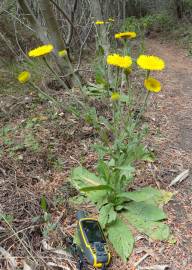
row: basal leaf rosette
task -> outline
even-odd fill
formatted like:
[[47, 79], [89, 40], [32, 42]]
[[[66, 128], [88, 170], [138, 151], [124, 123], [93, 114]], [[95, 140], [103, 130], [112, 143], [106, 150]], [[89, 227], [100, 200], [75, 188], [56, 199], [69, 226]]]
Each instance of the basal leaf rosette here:
[[137, 65], [142, 69], [152, 71], [160, 71], [164, 69], [165, 68], [165, 64], [164, 60], [156, 56], [150, 55], [140, 55], [137, 60]]
[[31, 51], [28, 52], [28, 56], [30, 57], [34, 57], [32, 58], [37, 57], [44, 56], [52, 52], [54, 48], [52, 44], [46, 44], [48, 45], [44, 45], [31, 50]]
[[111, 54], [107, 56], [107, 63], [108, 65], [112, 65], [117, 67], [126, 69], [131, 67], [132, 63], [132, 58], [129, 56], [122, 56], [118, 54]]

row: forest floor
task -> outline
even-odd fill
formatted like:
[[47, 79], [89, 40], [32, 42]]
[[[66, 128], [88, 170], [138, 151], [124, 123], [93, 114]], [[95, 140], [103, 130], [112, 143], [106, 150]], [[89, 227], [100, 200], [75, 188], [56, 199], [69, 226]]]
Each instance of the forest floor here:
[[[187, 52], [171, 43], [162, 42], [155, 39], [147, 40], [147, 50], [152, 54], [162, 57], [166, 62], [166, 70], [159, 75], [159, 80], [163, 82], [164, 88], [162, 93], [156, 97], [154, 102], [151, 103], [151, 109], [147, 112], [147, 116], [153, 121], [155, 122], [155, 126], [160, 128], [161, 137], [153, 136], [149, 139], [157, 154], [158, 163], [154, 167], [154, 179], [161, 188], [167, 188], [171, 180], [181, 172], [187, 169], [190, 169], [190, 175], [185, 181], [170, 190], [176, 192], [174, 198], [167, 206], [167, 210], [169, 218], [169, 222], [176, 240], [176, 244], [172, 245], [164, 243], [147, 243], [147, 245], [138, 243], [138, 250], [145, 250], [149, 249], [149, 256], [142, 266], [148, 266], [158, 264], [167, 264], [174, 270], [179, 270], [183, 269], [188, 270], [192, 270], [192, 215], [191, 211], [192, 207], [192, 174], [191, 170], [192, 162], [192, 59], [188, 57]], [[140, 255], [138, 257], [136, 248], [134, 254], [129, 262], [130, 266], [135, 264], [135, 261], [139, 261]], [[125, 266], [119, 269], [126, 269]]]
[[[88, 168], [93, 167], [97, 157], [88, 147], [95, 139], [93, 129], [73, 119], [67, 121], [70, 116], [60, 113], [53, 116], [48, 108], [43, 108], [42, 104], [37, 102], [35, 112], [38, 112], [38, 117], [26, 98], [26, 102], [19, 104], [18, 111], [7, 118], [0, 118], [0, 129], [9, 123], [9, 132], [6, 138], [6, 154], [0, 157], [0, 211], [14, 216], [13, 227], [4, 228], [4, 224], [0, 222], [0, 245], [6, 250], [17, 258], [17, 262], [21, 265], [23, 258], [26, 254], [26, 248], [34, 257], [41, 251], [41, 261], [46, 260], [47, 256], [53, 262], [58, 263], [57, 257], [46, 245], [42, 250], [42, 236], [39, 229], [41, 225], [36, 220], [32, 225], [31, 220], [40, 215], [41, 211], [39, 203], [42, 194], [46, 194], [48, 200], [49, 208], [54, 220], [58, 220], [64, 227], [65, 231], [72, 233], [75, 226], [75, 215], [76, 209], [65, 204], [65, 199], [76, 193], [65, 181], [72, 167], [82, 164]], [[152, 147], [156, 155], [156, 160], [153, 164], [149, 164], [139, 170], [138, 177], [140, 176], [139, 184], [144, 185], [151, 184], [171, 191], [175, 193], [173, 200], [165, 207], [168, 214], [168, 221], [175, 239], [175, 243], [154, 242], [142, 236], [137, 236], [135, 249], [128, 263], [124, 264], [115, 255], [110, 269], [124, 270], [129, 269], [150, 269], [146, 268], [155, 265], [167, 265], [173, 270], [192, 270], [192, 174], [182, 182], [170, 188], [167, 187], [173, 179], [186, 169], [191, 169], [192, 161], [192, 59], [188, 57], [187, 52], [171, 43], [163, 42], [156, 39], [148, 39], [146, 43], [148, 51], [163, 58], [166, 63], [166, 70], [158, 75], [164, 86], [161, 93], [151, 98], [149, 109], [145, 115], [150, 128], [150, 134], [146, 143]], [[31, 152], [26, 150], [26, 144], [31, 146], [35, 149], [38, 148], [34, 136], [30, 136], [24, 146], [20, 143], [22, 135], [15, 127], [25, 127], [27, 133], [34, 129], [43, 146], [39, 152]], [[53, 232], [49, 237], [49, 244], [53, 247], [63, 245], [62, 234]], [[18, 149], [11, 147], [11, 154], [16, 155], [16, 159], [10, 158], [10, 148], [13, 132], [17, 139]], [[0, 269], [6, 269], [7, 263], [0, 258]], [[1, 94], [2, 101], [6, 102], [8, 97]], [[66, 259], [65, 262], [74, 267], [73, 263]], [[53, 145], [54, 150], [47, 148], [49, 144]], [[17, 231], [20, 231], [19, 237], [15, 237]], [[143, 261], [135, 268], [142, 257]], [[60, 91], [55, 94], [60, 95]], [[64, 260], [60, 260], [61, 265]]]

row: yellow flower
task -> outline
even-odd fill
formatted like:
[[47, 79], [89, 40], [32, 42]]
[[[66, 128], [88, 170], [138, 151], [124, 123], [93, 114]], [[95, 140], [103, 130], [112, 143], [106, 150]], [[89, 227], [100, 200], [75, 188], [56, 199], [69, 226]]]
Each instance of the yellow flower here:
[[18, 79], [19, 82], [23, 84], [29, 81], [31, 76], [30, 72], [26, 71], [24, 71], [20, 73], [17, 79]]
[[64, 49], [64, 50], [59, 51], [58, 53], [59, 57], [65, 57], [67, 54], [67, 50]]
[[96, 21], [95, 24], [98, 25], [102, 25], [106, 23], [103, 21]]
[[118, 101], [120, 98], [120, 94], [117, 92], [113, 92], [111, 96], [111, 100], [114, 101]]
[[145, 79], [144, 84], [145, 88], [149, 91], [152, 92], [157, 92], [161, 91], [161, 85], [159, 81], [152, 77], [147, 77], [149, 78]]
[[122, 32], [124, 33], [119, 33], [115, 34], [115, 38], [117, 39], [124, 38], [132, 39], [136, 37], [136, 33], [134, 32]]
[[108, 21], [109, 22], [113, 22], [116, 21], [112, 18], [109, 18]]
[[137, 58], [137, 63], [140, 68], [147, 70], [163, 70], [165, 67], [165, 62], [160, 58], [156, 56], [144, 55], [140, 55], [138, 59]]
[[29, 51], [28, 55], [30, 56], [28, 57], [36, 57], [43, 56], [47, 54], [48, 54], [53, 51], [54, 48], [53, 45], [49, 44], [45, 45], [44, 45], [34, 49], [30, 51]]
[[117, 54], [111, 54], [113, 55], [108, 55], [107, 58], [107, 63], [108, 65], [112, 65], [123, 68], [129, 68], [132, 64], [132, 60], [130, 56], [121, 56]]

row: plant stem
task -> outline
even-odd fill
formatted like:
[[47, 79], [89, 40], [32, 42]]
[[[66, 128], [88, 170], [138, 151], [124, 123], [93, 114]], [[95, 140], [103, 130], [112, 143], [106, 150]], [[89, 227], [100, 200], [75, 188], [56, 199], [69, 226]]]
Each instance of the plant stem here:
[[116, 93], [118, 90], [118, 84], [119, 80], [117, 79], [119, 79], [119, 75], [120, 69], [117, 67], [116, 79], [115, 88]]
[[150, 72], [150, 70], [147, 70], [146, 78], [149, 78]]
[[43, 57], [43, 59], [45, 63], [49, 69], [54, 75], [61, 83], [67, 90], [69, 90], [68, 86], [66, 84], [59, 76], [53, 69], [48, 62], [46, 58], [47, 57]]
[[144, 112], [147, 105], [147, 103], [150, 93], [150, 91], [147, 91], [147, 93], [145, 97], [143, 105], [137, 117], [136, 121], [136, 125], [137, 125], [141, 117]]
[[42, 90], [35, 84], [33, 82], [29, 82], [30, 85], [36, 90], [44, 96], [49, 100], [51, 100], [58, 108], [58, 104], [60, 108], [61, 106], [61, 104], [51, 96], [46, 93]]

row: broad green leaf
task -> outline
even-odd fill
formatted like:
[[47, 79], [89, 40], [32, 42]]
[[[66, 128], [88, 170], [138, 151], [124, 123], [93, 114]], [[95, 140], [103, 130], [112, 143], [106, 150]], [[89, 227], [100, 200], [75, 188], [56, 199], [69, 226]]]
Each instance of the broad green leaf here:
[[129, 164], [130, 165], [127, 165], [119, 167], [118, 168], [120, 171], [120, 177], [121, 179], [124, 175], [127, 181], [132, 180], [133, 176], [135, 170], [134, 167]]
[[117, 213], [114, 210], [113, 204], [112, 203], [108, 203], [110, 204], [105, 205], [102, 207], [101, 207], [99, 215], [99, 223], [101, 224], [102, 228], [105, 228], [106, 224], [110, 224], [110, 223], [115, 221], [117, 217]]
[[156, 221], [152, 221], [141, 219], [143, 218], [139, 216], [129, 212], [127, 212], [123, 214], [124, 216], [131, 225], [135, 227], [138, 231], [147, 235], [152, 239], [157, 240], [169, 240], [170, 230], [168, 226], [162, 222]]
[[[98, 178], [95, 174], [90, 172], [84, 168], [82, 167], [76, 167], [72, 172], [71, 178], [72, 182], [73, 185], [79, 190], [82, 188], [89, 186], [91, 186], [95, 187], [100, 185], [104, 185], [106, 184], [102, 179]], [[106, 195], [106, 191], [102, 191], [98, 190], [99, 191], [94, 191], [87, 193], [87, 195], [92, 202], [97, 203], [103, 200], [103, 199]]]
[[145, 187], [143, 188], [142, 188], [137, 191], [129, 192], [125, 192], [118, 194], [117, 198], [124, 198], [130, 200], [132, 200], [136, 202], [140, 202], [144, 201], [150, 204], [154, 204], [158, 206], [158, 205], [162, 205], [166, 203], [171, 199], [172, 195], [172, 193], [161, 190], [156, 189], [151, 187]]
[[100, 176], [108, 183], [110, 176], [110, 170], [106, 163], [102, 160], [101, 159], [98, 163], [97, 170]]
[[147, 191], [151, 192], [151, 193], [153, 196], [148, 200], [145, 201], [149, 203], [151, 204], [154, 204], [158, 206], [162, 206], [168, 203], [171, 199], [173, 195], [173, 193], [163, 190], [159, 190], [154, 188], [149, 187], [145, 187], [147, 188], [143, 188]]
[[159, 221], [165, 219], [166, 219], [166, 215], [163, 210], [154, 205], [149, 204], [144, 202], [131, 202], [126, 204], [126, 209], [133, 214], [137, 215], [143, 219], [145, 220], [152, 221]]
[[93, 191], [104, 190], [112, 191], [113, 189], [111, 186], [107, 185], [98, 185], [96, 186], [91, 186], [80, 188], [80, 191], [87, 192]]
[[134, 238], [127, 225], [119, 219], [118, 219], [108, 227], [108, 237], [114, 248], [119, 255], [123, 260], [125, 262], [131, 254], [133, 249], [134, 242]]
[[145, 190], [146, 189], [141, 189], [137, 191], [127, 192], [123, 192], [118, 194], [117, 197], [120, 198], [124, 198], [130, 200], [134, 200], [132, 201], [139, 202], [146, 201], [152, 198], [153, 196], [153, 194], [149, 192], [151, 191], [147, 189]]
[[90, 172], [86, 169], [82, 167], [77, 167], [72, 171], [72, 175], [71, 176], [72, 182], [76, 188], [80, 189], [84, 187], [91, 186], [97, 186], [103, 184], [101, 183], [105, 183], [102, 180], [93, 173]]

